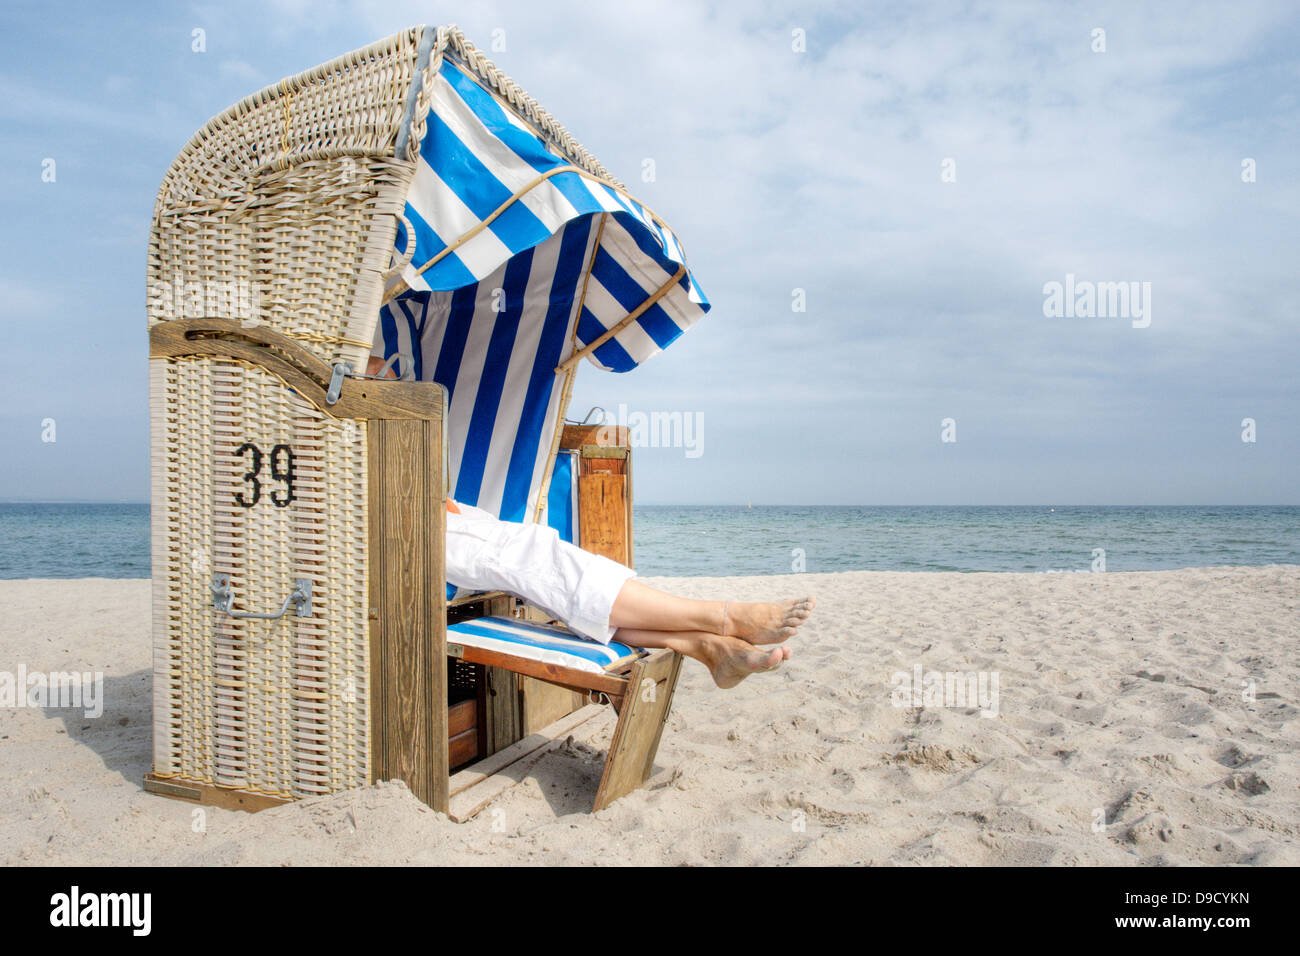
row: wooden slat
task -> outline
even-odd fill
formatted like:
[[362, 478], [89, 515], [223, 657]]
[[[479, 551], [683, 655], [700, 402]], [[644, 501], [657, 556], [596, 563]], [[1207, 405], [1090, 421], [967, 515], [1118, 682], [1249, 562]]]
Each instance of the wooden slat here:
[[[486, 603], [492, 600], [504, 597], [508, 597], [505, 592], [493, 591], [481, 593], [454, 599], [448, 603], [448, 607], [466, 607], [480, 603]], [[483, 615], [491, 612], [484, 610]]]
[[560, 447], [567, 450], [579, 450], [584, 444], [593, 445], [610, 445], [627, 448], [629, 444], [629, 431], [626, 426], [608, 425], [579, 425], [567, 424], [562, 428]]
[[476, 716], [476, 700], [469, 699], [450, 706], [448, 712], [448, 733], [449, 739], [476, 727], [477, 723]]
[[626, 460], [630, 450], [618, 446], [598, 445], [583, 445], [580, 449], [580, 457], [584, 459], [597, 459], [609, 461], [617, 461]]
[[323, 412], [336, 418], [442, 420], [445, 390], [440, 384], [429, 382], [345, 379], [337, 402], [331, 406], [325, 401], [332, 367], [287, 336], [262, 326], [246, 328], [233, 320], [210, 318], [176, 320], [157, 324], [150, 328], [150, 357], [174, 357], [201, 355], [236, 358], [259, 365], [279, 378]]
[[464, 659], [484, 664], [484, 678], [486, 689], [486, 707], [484, 715], [486, 728], [486, 755], [490, 755], [513, 744], [522, 737], [519, 696], [517, 680], [512, 670], [495, 665], [467, 653]]
[[238, 789], [219, 787], [209, 784], [177, 777], [161, 777], [148, 772], [144, 778], [144, 791], [159, 795], [223, 809], [253, 812], [290, 803], [290, 799]]
[[532, 767], [551, 749], [580, 725], [605, 710], [600, 705], [589, 705], [563, 718], [490, 757], [454, 775], [450, 782], [451, 802], [448, 814], [455, 822], [465, 822], [476, 814], [492, 800], [524, 778]]
[[439, 811], [447, 809], [448, 737], [445, 612], [445, 499], [442, 484], [444, 453], [441, 420], [375, 420], [368, 423], [370, 528], [372, 780], [403, 779], [418, 798]]
[[519, 674], [573, 689], [598, 691], [616, 695], [624, 694], [627, 686], [627, 677], [610, 672], [596, 673], [516, 656], [473, 646], [455, 644], [455, 633], [451, 632], [452, 645], [463, 649], [459, 657], [465, 661], [480, 664], [494, 671], [499, 670], [511, 675]]
[[624, 475], [595, 474], [580, 474], [578, 490], [580, 545], [585, 550], [602, 555], [624, 564], [629, 561], [626, 521], [627, 508], [625, 495], [626, 479]]
[[[523, 737], [522, 724], [522, 704], [518, 689], [518, 682], [513, 670], [500, 666], [501, 660], [488, 660], [471, 655], [464, 659], [483, 665], [484, 705], [481, 715], [484, 723], [484, 742], [483, 755], [488, 756], [508, 747]], [[484, 615], [507, 617], [513, 616], [514, 598], [507, 594], [487, 601], [484, 607]]]
[[[636, 663], [630, 676], [628, 688], [610, 746], [600, 785], [593, 806], [593, 812], [601, 810], [620, 797], [640, 787], [652, 772], [655, 757], [680, 672], [681, 655], [666, 649], [659, 649]], [[648, 690], [653, 685], [653, 694]]]
[[634, 543], [633, 510], [634, 496], [631, 451], [630, 451], [624, 465], [624, 474], [626, 483], [624, 488], [625, 500], [625, 514], [626, 564], [630, 567], [634, 567]]
[[479, 756], [477, 727], [472, 727], [462, 733], [451, 736], [448, 743], [449, 761], [450, 767], [455, 768], [472, 761]]
[[525, 735], [533, 733], [587, 704], [588, 698], [584, 692], [557, 685], [522, 675], [519, 682], [523, 706], [523, 731]]

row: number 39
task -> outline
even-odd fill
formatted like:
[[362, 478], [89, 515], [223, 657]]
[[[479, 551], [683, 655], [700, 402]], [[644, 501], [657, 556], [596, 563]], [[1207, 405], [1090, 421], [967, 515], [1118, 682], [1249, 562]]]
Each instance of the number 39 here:
[[[270, 497], [275, 506], [283, 508], [295, 500], [294, 487], [295, 468], [293, 451], [287, 444], [278, 444], [273, 447], [270, 457], [272, 479], [284, 483], [284, 492], [272, 491]], [[236, 492], [235, 499], [242, 507], [251, 508], [257, 504], [261, 497], [262, 487], [260, 477], [264, 455], [256, 445], [246, 441], [234, 452], [239, 457], [251, 452], [251, 468], [243, 476], [249, 487], [250, 496], [246, 496], [244, 491]]]

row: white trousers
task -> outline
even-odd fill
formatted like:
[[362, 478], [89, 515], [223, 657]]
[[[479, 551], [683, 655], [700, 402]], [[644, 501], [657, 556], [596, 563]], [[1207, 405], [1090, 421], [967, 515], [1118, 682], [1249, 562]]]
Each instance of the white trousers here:
[[616, 630], [609, 622], [612, 606], [624, 582], [637, 574], [631, 568], [563, 541], [552, 527], [499, 520], [488, 512], [457, 502], [461, 514], [447, 513], [446, 558], [446, 579], [456, 587], [474, 590], [501, 590], [519, 597], [565, 623], [573, 632], [607, 645]]

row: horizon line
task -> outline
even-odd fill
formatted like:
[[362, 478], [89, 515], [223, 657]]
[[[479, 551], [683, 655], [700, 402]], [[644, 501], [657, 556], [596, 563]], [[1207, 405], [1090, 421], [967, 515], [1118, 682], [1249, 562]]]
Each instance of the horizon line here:
[[[973, 508], [1017, 507], [1022, 508], [1082, 508], [1201, 507], [1300, 507], [1300, 503], [1275, 502], [1269, 503], [1200, 502], [1164, 503], [1080, 503], [1040, 502], [1018, 503], [1003, 502], [991, 503], [907, 503], [779, 503], [697, 502], [687, 503], [655, 501], [633, 502], [634, 506], [659, 507], [733, 507], [746, 510], [751, 507], [773, 508]], [[57, 499], [25, 498], [0, 498], [0, 504], [95, 505], [117, 504], [150, 506], [149, 500], [61, 498]]]

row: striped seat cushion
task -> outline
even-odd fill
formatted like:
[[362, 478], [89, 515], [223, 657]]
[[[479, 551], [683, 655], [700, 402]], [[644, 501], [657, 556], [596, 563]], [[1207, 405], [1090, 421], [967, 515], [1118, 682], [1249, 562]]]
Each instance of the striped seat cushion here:
[[448, 641], [512, 656], [600, 674], [612, 666], [637, 657], [638, 649], [613, 641], [605, 645], [581, 637], [561, 628], [512, 618], [490, 616], [448, 625]]

